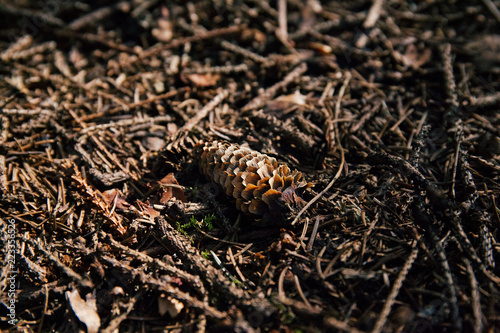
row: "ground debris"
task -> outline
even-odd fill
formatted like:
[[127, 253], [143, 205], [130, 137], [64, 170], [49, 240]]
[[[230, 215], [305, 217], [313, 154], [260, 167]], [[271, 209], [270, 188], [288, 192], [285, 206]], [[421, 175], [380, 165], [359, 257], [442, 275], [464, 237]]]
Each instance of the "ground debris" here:
[[[500, 115], [499, 13], [494, 1], [445, 2], [441, 1], [218, 1], [155, 1], [53, 2], [27, 1], [0, 4], [0, 225], [2, 302], [9, 310], [0, 327], [43, 332], [114, 331], [253, 332], [302, 331], [388, 332], [491, 331], [500, 326], [500, 246]], [[242, 147], [293, 169], [314, 185], [304, 188], [299, 212], [294, 211], [293, 222], [263, 223], [257, 216], [236, 210], [234, 203], [200, 171], [193, 149], [208, 142], [228, 142], [224, 147]], [[229, 166], [247, 170], [237, 155]], [[241, 184], [225, 182], [224, 186], [234, 192]], [[217, 172], [228, 170], [223, 162]]]

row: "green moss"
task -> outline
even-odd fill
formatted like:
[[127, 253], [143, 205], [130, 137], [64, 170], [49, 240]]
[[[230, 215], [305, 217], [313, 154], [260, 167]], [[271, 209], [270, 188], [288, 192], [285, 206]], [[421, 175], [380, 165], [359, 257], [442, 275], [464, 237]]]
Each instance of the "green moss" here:
[[203, 221], [199, 221], [193, 216], [192, 215], [188, 223], [181, 224], [180, 222], [176, 222], [176, 227], [177, 231], [178, 231], [184, 235], [188, 236], [188, 232], [189, 232], [196, 229], [203, 228], [207, 228], [208, 230], [212, 230], [213, 228], [213, 223], [216, 219], [216, 218], [213, 214], [205, 216], [202, 220]]
[[216, 218], [212, 213], [211, 215], [205, 216], [202, 222], [202, 226], [203, 226], [209, 229], [207, 230], [212, 230], [213, 228], [213, 223], [216, 219]]
[[202, 256], [206, 259], [210, 260], [211, 256], [210, 251], [208, 250], [202, 250], [201, 253]]

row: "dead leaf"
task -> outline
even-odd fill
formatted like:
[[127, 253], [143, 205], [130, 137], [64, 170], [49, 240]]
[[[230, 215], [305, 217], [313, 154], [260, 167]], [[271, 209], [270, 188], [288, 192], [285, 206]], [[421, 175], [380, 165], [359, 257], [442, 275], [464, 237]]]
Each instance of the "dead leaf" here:
[[220, 78], [220, 75], [216, 74], [206, 73], [208, 74], [190, 74], [186, 76], [188, 80], [189, 80], [197, 86], [200, 87], [205, 87], [212, 86], [216, 84]]
[[151, 137], [145, 137], [142, 141], [142, 143], [146, 149], [153, 151], [160, 151], [165, 145], [165, 140], [161, 138], [157, 137], [155, 137], [149, 136]]
[[307, 96], [302, 94], [297, 90], [295, 93], [287, 95], [282, 95], [275, 99], [274, 101], [279, 102], [294, 104], [299, 105], [305, 105], [306, 103]]
[[152, 30], [152, 35], [158, 40], [163, 42], [167, 42], [171, 40], [173, 36], [173, 25], [168, 8], [163, 6], [161, 9], [162, 16], [158, 20], [158, 27], [153, 29]]
[[167, 126], [167, 132], [172, 135], [176, 133], [178, 129], [178, 126], [174, 123], [168, 123]]
[[158, 308], [159, 314], [163, 316], [164, 314], [168, 312], [171, 317], [173, 318], [177, 317], [184, 307], [183, 303], [182, 303], [176, 299], [165, 295], [163, 294], [158, 297]]
[[266, 105], [266, 112], [272, 111], [281, 110], [287, 109], [294, 106], [305, 106], [306, 102], [307, 96], [300, 93], [300, 91], [296, 91], [295, 93], [287, 95], [282, 95], [270, 101]]
[[146, 209], [144, 213], [148, 215], [152, 221], [157, 217], [161, 215], [158, 211], [151, 207], [146, 207]]
[[419, 68], [430, 60], [432, 53], [430, 49], [426, 48], [420, 52], [414, 44], [409, 44], [405, 52], [401, 57], [402, 62], [406, 66], [411, 66], [414, 70]]
[[161, 196], [160, 199], [160, 204], [164, 204], [173, 198], [175, 198], [185, 203], [187, 200], [183, 191], [182, 188], [177, 187], [174, 185], [179, 185], [173, 173], [170, 173], [162, 179], [159, 183], [161, 191], [159, 191]]
[[96, 305], [95, 292], [91, 294], [87, 295], [87, 300], [85, 301], [82, 299], [77, 289], [66, 292], [66, 296], [68, 300], [73, 311], [80, 321], [86, 325], [88, 333], [97, 333], [99, 329], [100, 325], [100, 318], [96, 311], [97, 309]]
[[102, 192], [102, 197], [105, 202], [109, 208], [111, 211], [111, 209], [115, 204], [115, 199], [116, 201], [116, 208], [121, 210], [125, 210], [129, 208], [131, 206], [130, 205], [126, 200], [125, 196], [120, 190], [116, 189], [112, 189]]

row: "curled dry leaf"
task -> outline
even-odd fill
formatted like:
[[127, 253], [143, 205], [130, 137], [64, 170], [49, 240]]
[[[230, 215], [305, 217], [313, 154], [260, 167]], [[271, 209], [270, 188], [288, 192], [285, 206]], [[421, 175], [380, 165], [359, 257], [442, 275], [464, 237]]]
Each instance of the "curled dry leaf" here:
[[66, 297], [68, 300], [73, 311], [80, 321], [86, 325], [88, 333], [97, 333], [101, 324], [99, 315], [97, 313], [96, 301], [95, 296], [95, 292], [89, 296], [89, 294], [86, 301], [82, 299], [77, 289], [66, 292]]
[[206, 87], [215, 85], [219, 80], [221, 75], [208, 73], [206, 74], [190, 74], [186, 76], [188, 80], [195, 84], [196, 86], [201, 87]]
[[171, 317], [173, 318], [177, 317], [184, 307], [183, 303], [172, 297], [163, 294], [158, 297], [158, 308], [159, 314], [163, 316], [164, 314], [168, 312]]
[[284, 249], [295, 250], [297, 246], [297, 243], [295, 242], [295, 238], [292, 232], [290, 232], [284, 229], [281, 229], [281, 232], [280, 239], [275, 242], [270, 246], [269, 251], [273, 251], [278, 253], [283, 251]]
[[273, 100], [269, 101], [266, 105], [266, 111], [282, 110], [294, 106], [305, 106], [306, 104], [307, 96], [300, 93], [300, 91], [296, 91], [295, 93], [287, 95], [282, 95]]
[[306, 103], [307, 96], [302, 94], [297, 90], [295, 93], [287, 95], [282, 95], [276, 98], [274, 101], [278, 102], [294, 104], [301, 105], [305, 105]]
[[151, 207], [146, 207], [145, 211], [144, 213], [149, 216], [151, 220], [153, 220], [157, 217], [161, 215], [158, 211]]
[[[152, 204], [148, 201], [144, 202], [137, 200], [134, 202], [138, 212], [139, 212], [145, 217], [150, 219], [152, 221], [157, 217], [161, 215], [160, 212], [153, 208]], [[156, 203], [159, 200], [155, 200]]]

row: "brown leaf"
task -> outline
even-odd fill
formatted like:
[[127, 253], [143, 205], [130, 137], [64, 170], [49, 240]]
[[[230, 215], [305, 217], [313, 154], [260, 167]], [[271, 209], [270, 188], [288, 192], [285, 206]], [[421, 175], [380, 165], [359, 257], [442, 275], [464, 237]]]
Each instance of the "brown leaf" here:
[[207, 73], [208, 74], [190, 74], [186, 76], [189, 80], [197, 86], [200, 87], [206, 87], [215, 85], [218, 81], [220, 79], [220, 75]]
[[146, 149], [153, 151], [159, 151], [163, 148], [165, 144], [165, 140], [161, 138], [155, 137], [149, 136], [151, 137], [145, 137], [142, 141], [143, 144]]
[[160, 203], [164, 204], [173, 198], [180, 200], [182, 202], [186, 202], [187, 200], [183, 191], [181, 188], [174, 186], [179, 185], [173, 173], [170, 173], [162, 179], [159, 183], [161, 189], [160, 192], [161, 192]]
[[116, 199], [116, 208], [121, 210], [125, 210], [129, 208], [131, 206], [130, 205], [126, 200], [125, 196], [120, 190], [116, 189], [112, 189], [102, 192], [102, 198], [110, 209], [114, 206]]
[[419, 68], [426, 63], [431, 59], [431, 54], [432, 54], [431, 50], [427, 48], [419, 51], [415, 45], [409, 44], [405, 52], [401, 57], [401, 59], [405, 66], [411, 66], [414, 70]]
[[155, 220], [153, 219], [161, 215], [158, 211], [151, 207], [147, 207], [145, 210], [145, 213], [150, 216], [151, 220]]
[[300, 105], [305, 105], [306, 103], [307, 96], [306, 96], [302, 94], [297, 90], [295, 93], [287, 95], [282, 95], [276, 98], [275, 101]]
[[269, 101], [266, 105], [265, 111], [271, 114], [279, 110], [283, 110], [297, 106], [302, 107], [306, 106], [307, 96], [300, 93], [300, 91], [296, 91], [295, 93], [287, 95], [282, 95], [274, 99]]
[[98, 332], [101, 323], [100, 318], [97, 312], [95, 293], [92, 297], [87, 297], [87, 301], [83, 301], [77, 289], [72, 291], [67, 291], [66, 296], [68, 300], [73, 311], [80, 321], [86, 325], [88, 333]]
[[168, 312], [171, 317], [173, 318], [177, 317], [184, 307], [184, 304], [172, 297], [163, 294], [158, 297], [158, 310], [161, 316]]

